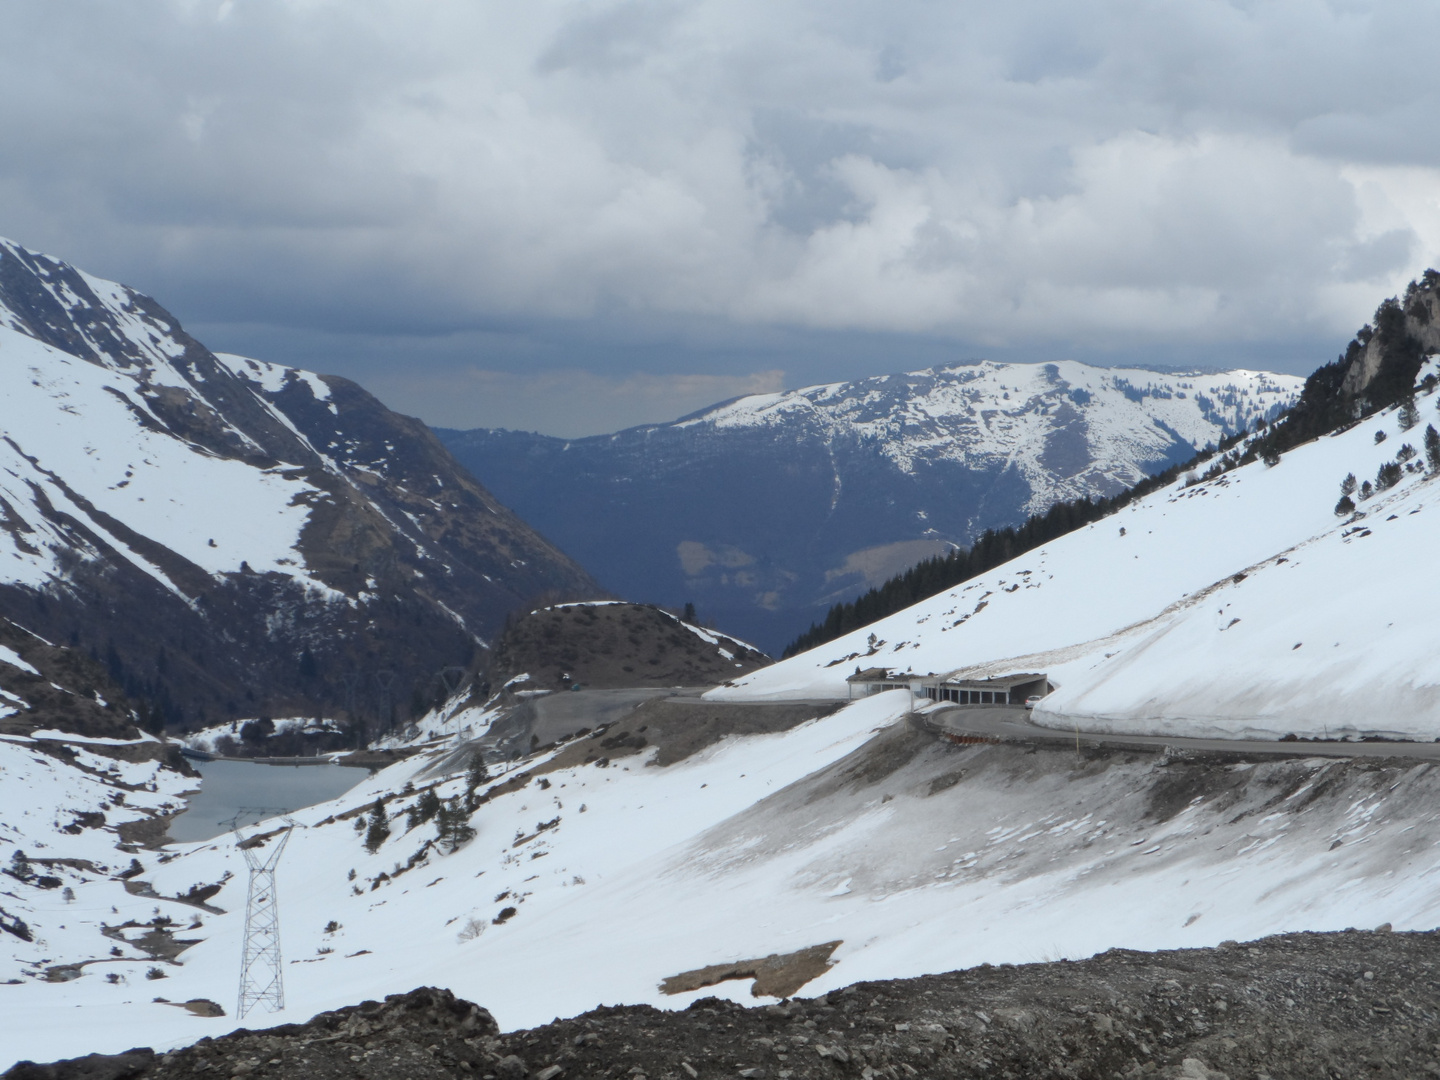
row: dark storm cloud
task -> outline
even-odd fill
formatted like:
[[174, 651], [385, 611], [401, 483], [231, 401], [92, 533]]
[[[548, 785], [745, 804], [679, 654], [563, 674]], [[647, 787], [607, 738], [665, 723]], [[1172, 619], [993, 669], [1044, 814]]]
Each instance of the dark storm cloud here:
[[[463, 386], [486, 423], [511, 402], [557, 400], [554, 372], [589, 372], [566, 382], [590, 401], [667, 400], [654, 380], [670, 378], [676, 401], [723, 390], [841, 377], [976, 355], [1313, 366], [1440, 248], [1440, 112], [1428, 55], [1440, 34], [1440, 9], [1426, 3], [1039, 0], [1020, 4], [733, 2], [288, 2], [33, 3], [0, 8], [0, 232], [155, 293], [215, 345], [359, 375], [428, 417], [463, 423]], [[631, 421], [618, 404], [590, 410], [592, 423]]]

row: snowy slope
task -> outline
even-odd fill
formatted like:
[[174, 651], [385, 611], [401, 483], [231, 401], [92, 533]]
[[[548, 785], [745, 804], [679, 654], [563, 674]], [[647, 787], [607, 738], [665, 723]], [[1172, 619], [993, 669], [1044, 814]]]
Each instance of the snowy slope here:
[[1434, 640], [1440, 585], [1422, 571], [1440, 518], [1435, 481], [1420, 471], [1406, 471], [1397, 487], [1360, 504], [1360, 519], [1337, 518], [1333, 511], [1346, 473], [1368, 480], [1407, 443], [1418, 449], [1425, 422], [1438, 421], [1434, 392], [1418, 397], [1423, 424], [1405, 433], [1394, 409], [1294, 450], [1272, 468], [1258, 462], [1189, 487], [1185, 478], [1111, 516], [873, 625], [711, 692], [717, 698], [845, 697], [845, 677], [861, 664], [926, 674], [968, 669], [979, 676], [1025, 670], [1047, 671], [1060, 689], [1035, 711], [1041, 723], [1109, 729], [1258, 735], [1388, 733], [1429, 739], [1440, 736], [1440, 665], [1425, 644]]
[[125, 541], [139, 534], [210, 574], [239, 573], [242, 561], [258, 572], [280, 571], [326, 593], [331, 591], [305, 571], [297, 549], [316, 489], [282, 468], [258, 469], [242, 460], [218, 457], [165, 431], [139, 387], [117, 380], [114, 372], [62, 352], [18, 331], [0, 328], [0, 399], [4, 399], [4, 441], [0, 445], [0, 495], [10, 509], [10, 527], [0, 541], [0, 573], [13, 582], [40, 587], [65, 577], [65, 559], [79, 545], [54, 515], [22, 514], [18, 507], [48, 505], [98, 534], [165, 589], [186, 595], [164, 569]]
[[[388, 706], [430, 680], [437, 666], [465, 663], [514, 606], [543, 591], [595, 595], [594, 581], [467, 476], [422, 423], [393, 413], [350, 381], [208, 351], [149, 297], [0, 239], [0, 610], [56, 641], [70, 641], [106, 656], [114, 680], [177, 727], [258, 715], [362, 714], [375, 726], [389, 723]], [[390, 675], [385, 688], [369, 684], [380, 651]]]
[[780, 394], [748, 396], [677, 423], [677, 429], [708, 426], [720, 431], [814, 424], [829, 444], [849, 439], [870, 445], [904, 475], [948, 461], [979, 469], [992, 464], [1015, 470], [1029, 488], [1023, 511], [1039, 513], [1057, 501], [1113, 492], [1144, 478], [1146, 466], [1175, 458], [1178, 443], [1189, 451], [1275, 416], [1293, 400], [1303, 380], [1294, 376], [1243, 370], [1209, 373], [1164, 373], [1141, 369], [1102, 369], [1072, 361], [1043, 364], [980, 363], [805, 388]]
[[[860, 979], [904, 976], [974, 964], [1079, 957], [1113, 946], [1149, 948], [1210, 944], [1280, 931], [1392, 923], [1398, 930], [1432, 926], [1440, 916], [1433, 845], [1440, 840], [1440, 781], [1430, 769], [1314, 761], [1214, 767], [1137, 758], [1079, 764], [1069, 752], [948, 745], [905, 724], [903, 695], [886, 693], [781, 734], [731, 739], [667, 768], [648, 767], [646, 754], [543, 772], [544, 758], [527, 763], [534, 778], [496, 793], [471, 819], [478, 836], [452, 855], [425, 849], [433, 824], [406, 831], [405, 811], [433, 779], [423, 758], [393, 766], [330, 804], [304, 811], [279, 873], [288, 1010], [246, 1018], [251, 1028], [419, 985], [443, 985], [492, 1009], [505, 1028], [526, 1026], [607, 1003], [644, 1001], [675, 1009], [711, 992], [750, 1001], [744, 980], [667, 997], [658, 983], [685, 970], [840, 941], [835, 966], [802, 991], [816, 994]], [[150, 961], [119, 958], [66, 983], [35, 981], [24, 950], [0, 974], [20, 980], [0, 1017], [0, 1056], [34, 1058], [191, 1041], [239, 1026], [236, 1017], [197, 1019], [151, 998], [212, 1000], [232, 1009], [244, 892], [243, 865], [231, 842], [178, 845], [162, 860], [141, 852], [145, 889], [172, 898], [203, 882], [221, 886], [206, 912], [156, 899], [117, 907], [115, 886], [66, 906], [52, 891], [42, 894], [45, 958], [79, 960], [96, 947], [98, 924], [172, 917], [197, 941], [155, 982], [144, 979]], [[371, 856], [345, 813], [360, 811], [386, 795], [392, 836]], [[462, 792], [457, 778], [438, 787], [442, 798]]]
[[507, 431], [439, 432], [458, 458], [510, 505], [628, 598], [677, 606], [689, 600], [724, 627], [777, 653], [832, 603], [880, 583], [925, 557], [968, 543], [987, 528], [1013, 525], [1061, 500], [1114, 494], [1151, 472], [1191, 457], [1196, 450], [1274, 415], [1295, 398], [1301, 379], [1252, 371], [1194, 374], [1102, 369], [1068, 361], [1049, 364], [975, 363], [747, 397], [674, 422], [572, 441]]

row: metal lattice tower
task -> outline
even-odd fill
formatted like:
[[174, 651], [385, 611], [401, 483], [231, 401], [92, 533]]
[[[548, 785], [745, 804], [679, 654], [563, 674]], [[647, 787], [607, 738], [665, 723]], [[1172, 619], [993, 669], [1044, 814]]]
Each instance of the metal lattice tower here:
[[242, 1018], [255, 1007], [264, 1004], [273, 1012], [284, 1009], [283, 972], [279, 931], [279, 911], [274, 872], [296, 823], [288, 820], [288, 826], [280, 832], [268, 851], [243, 839], [237, 844], [250, 870], [242, 950], [237, 1017]]

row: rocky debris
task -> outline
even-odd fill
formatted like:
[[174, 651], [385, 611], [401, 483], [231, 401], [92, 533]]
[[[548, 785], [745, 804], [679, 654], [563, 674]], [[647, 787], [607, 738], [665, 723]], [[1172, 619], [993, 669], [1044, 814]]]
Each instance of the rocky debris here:
[[1113, 950], [1085, 961], [980, 968], [912, 979], [860, 983], [822, 996], [751, 1008], [714, 998], [700, 999], [681, 1012], [663, 1012], [647, 1006], [604, 1007], [531, 1030], [500, 1034], [489, 1013], [442, 990], [425, 988], [264, 1031], [239, 1031], [160, 1056], [142, 1049], [45, 1065], [18, 1063], [2, 1080], [187, 1080], [192, 1077], [285, 1080], [470, 1078], [474, 1080], [649, 1080], [796, 1080], [1059, 1077], [1176, 1080], [1310, 1080], [1317, 1077], [1415, 1078], [1440, 1075], [1440, 934], [1378, 931], [1282, 935], [1242, 945], [1153, 953]]
[[217, 1003], [208, 999], [198, 998], [188, 1000], [184, 1002], [171, 1002], [156, 998], [159, 1002], [181, 1008], [199, 1017], [210, 1018], [222, 1017], [226, 1015], [224, 1008]]
[[751, 996], [788, 998], [831, 966], [830, 957], [843, 941], [837, 940], [785, 954], [771, 954], [762, 958], [709, 966], [681, 973], [664, 979], [661, 984], [662, 991], [672, 995], [696, 990], [734, 979], [753, 978]]

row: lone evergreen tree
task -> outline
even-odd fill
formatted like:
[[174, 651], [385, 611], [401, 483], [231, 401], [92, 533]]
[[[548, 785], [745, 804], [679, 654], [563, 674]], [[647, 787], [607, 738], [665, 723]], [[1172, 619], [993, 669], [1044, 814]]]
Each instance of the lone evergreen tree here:
[[1427, 425], [1423, 439], [1423, 443], [1429, 470], [1432, 474], [1440, 472], [1440, 434], [1433, 425]]
[[473, 811], [479, 804], [478, 789], [490, 779], [483, 753], [477, 749], [472, 752], [467, 772], [465, 803], [468, 810]]
[[369, 814], [369, 821], [364, 844], [366, 851], [372, 854], [378, 851], [390, 834], [390, 829], [387, 816], [382, 802], [378, 797]]
[[1353, 473], [1348, 473], [1341, 484], [1341, 490], [1342, 496], [1348, 496], [1353, 495], [1357, 487], [1357, 479]]
[[419, 799], [407, 809], [407, 830], [411, 830], [435, 818], [441, 808], [441, 801], [432, 787], [421, 794]]
[[476, 836], [476, 831], [469, 823], [469, 811], [460, 798], [456, 797], [444, 803], [436, 816], [438, 843], [450, 854]]
[[1412, 395], [1402, 403], [1398, 413], [1399, 424], [1402, 430], [1408, 431], [1416, 425], [1421, 417]]
[[1341, 496], [1334, 509], [1334, 513], [1338, 516], [1347, 516], [1355, 511], [1356, 505], [1350, 496], [1347, 494]]

